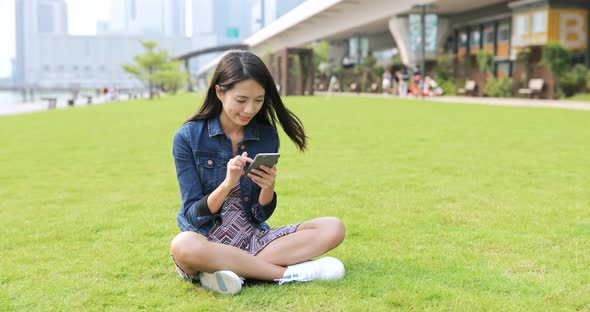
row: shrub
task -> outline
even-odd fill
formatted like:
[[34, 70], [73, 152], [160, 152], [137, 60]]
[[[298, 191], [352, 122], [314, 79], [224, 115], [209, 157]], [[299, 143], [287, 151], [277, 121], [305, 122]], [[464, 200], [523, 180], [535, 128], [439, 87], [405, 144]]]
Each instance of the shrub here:
[[559, 84], [561, 89], [563, 93], [566, 97], [570, 97], [578, 93], [583, 92], [587, 84], [587, 80], [586, 76], [590, 73], [583, 64], [577, 64], [572, 70], [560, 75], [559, 80]]
[[512, 81], [509, 77], [504, 77], [500, 79], [493, 78], [486, 81], [483, 91], [484, 95], [491, 97], [508, 97], [512, 95]]
[[444, 54], [437, 57], [437, 62], [434, 70], [435, 74], [436, 80], [441, 82], [441, 86], [443, 81], [449, 81], [452, 77], [452, 65], [451, 60], [448, 55]]
[[439, 86], [443, 91], [443, 95], [455, 95], [456, 93], [456, 88], [455, 83], [451, 80], [439, 80], [437, 82]]

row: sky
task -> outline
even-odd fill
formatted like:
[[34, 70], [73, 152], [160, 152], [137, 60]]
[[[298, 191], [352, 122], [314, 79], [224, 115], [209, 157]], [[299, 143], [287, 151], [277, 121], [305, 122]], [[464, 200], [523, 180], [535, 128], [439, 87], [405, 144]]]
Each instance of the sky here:
[[[66, 0], [68, 7], [68, 21], [69, 33], [73, 35], [96, 35], [96, 23], [100, 20], [108, 20], [110, 13], [110, 1], [104, 0]], [[11, 60], [15, 54], [15, 17], [14, 0], [0, 0], [0, 78], [11, 76]], [[190, 11], [188, 5], [190, 5], [190, 1], [187, 2], [187, 11]], [[187, 24], [189, 22], [187, 17]]]

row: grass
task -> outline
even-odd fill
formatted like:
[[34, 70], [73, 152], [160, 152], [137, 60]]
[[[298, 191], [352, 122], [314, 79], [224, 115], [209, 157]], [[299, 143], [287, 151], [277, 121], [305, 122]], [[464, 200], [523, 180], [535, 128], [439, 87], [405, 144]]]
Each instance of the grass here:
[[178, 126], [199, 106], [200, 98], [186, 94], [154, 101], [141, 100], [0, 118], [0, 311], [66, 310], [265, 311], [386, 311], [395, 310], [590, 311], [590, 170], [590, 113], [585, 111], [450, 104], [378, 98], [346, 97], [289, 97], [285, 101], [302, 118], [311, 139], [308, 152], [301, 155], [283, 134], [278, 182], [279, 206], [269, 222], [273, 227], [325, 215], [339, 216], [348, 227], [345, 243], [329, 254], [344, 261], [348, 276], [337, 282], [315, 282], [280, 286], [270, 283], [251, 284], [235, 297], [222, 297], [180, 280], [169, 257], [169, 242], [178, 233], [175, 218], [180, 202], [171, 154], [171, 138]]
[[585, 101], [586, 101], [590, 102], [590, 93], [579, 93], [570, 98], [568, 98], [568, 100]]

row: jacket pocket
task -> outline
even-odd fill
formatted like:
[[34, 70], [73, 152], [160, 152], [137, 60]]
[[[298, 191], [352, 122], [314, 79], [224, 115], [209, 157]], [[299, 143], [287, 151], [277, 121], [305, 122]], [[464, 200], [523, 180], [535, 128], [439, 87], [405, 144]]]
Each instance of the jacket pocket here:
[[227, 167], [227, 162], [230, 160], [221, 156], [210, 153], [197, 152], [196, 158], [197, 160], [197, 165], [202, 185], [204, 186], [204, 194], [209, 194], [225, 179]]

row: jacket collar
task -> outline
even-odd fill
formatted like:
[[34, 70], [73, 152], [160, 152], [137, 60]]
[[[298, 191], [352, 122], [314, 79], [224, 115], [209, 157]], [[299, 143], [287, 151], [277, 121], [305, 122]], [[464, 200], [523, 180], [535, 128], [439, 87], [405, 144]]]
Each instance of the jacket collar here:
[[[245, 126], [245, 132], [243, 141], [250, 140], [259, 141], [259, 131], [257, 122], [255, 120], [251, 120], [249, 124]], [[211, 137], [219, 135], [225, 135], [221, 126], [219, 115], [214, 118], [209, 120], [208, 121], [208, 126], [209, 136]]]

